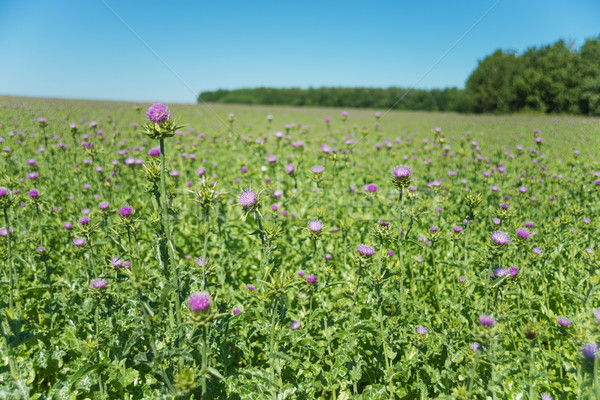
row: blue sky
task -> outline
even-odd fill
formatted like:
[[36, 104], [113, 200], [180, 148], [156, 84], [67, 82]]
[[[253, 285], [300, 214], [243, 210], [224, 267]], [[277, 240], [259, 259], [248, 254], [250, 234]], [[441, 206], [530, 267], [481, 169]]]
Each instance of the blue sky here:
[[[48, 97], [192, 103], [200, 91], [262, 86], [277, 87], [345, 86], [441, 88], [451, 86], [462, 87], [479, 60], [501, 48], [521, 52], [530, 47], [550, 44], [561, 38], [580, 46], [586, 38], [600, 35], [600, 0], [378, 1], [251, 1], [232, 1], [42, 0], [0, 0], [0, 94]], [[477, 20], [481, 21], [465, 35]], [[435, 64], [450, 49], [446, 56]]]

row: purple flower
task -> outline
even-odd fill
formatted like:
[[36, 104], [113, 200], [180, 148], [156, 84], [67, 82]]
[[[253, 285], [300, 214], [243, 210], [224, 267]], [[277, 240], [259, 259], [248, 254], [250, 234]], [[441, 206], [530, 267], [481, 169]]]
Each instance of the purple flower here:
[[529, 238], [531, 235], [530, 231], [526, 228], [518, 228], [516, 232], [518, 237], [525, 239]]
[[240, 309], [236, 307], [236, 309], [235, 307], [232, 311], [234, 315], [236, 315], [240, 313], [241, 311]]
[[493, 270], [492, 276], [499, 278], [509, 274], [509, 270], [507, 268], [499, 267]]
[[517, 267], [511, 267], [508, 272], [511, 276], [516, 276], [518, 274], [519, 270], [519, 268]]
[[538, 255], [542, 253], [542, 250], [539, 248], [535, 247], [531, 249], [533, 250], [532, 251], [536, 254], [538, 254]]
[[546, 393], [541, 393], [541, 400], [554, 400], [552, 396], [550, 394]]
[[496, 244], [501, 246], [504, 245], [509, 244], [511, 241], [510, 237], [505, 233], [504, 232], [494, 231], [490, 236], [490, 237]]
[[123, 265], [124, 261], [120, 258], [117, 256], [115, 256], [111, 258], [111, 264], [113, 268], [119, 268], [123, 267]]
[[9, 227], [8, 229], [5, 227], [1, 227], [0, 230], [0, 236], [6, 237], [10, 233], [12, 236], [13, 231], [12, 227]]
[[109, 207], [109, 202], [107, 202], [103, 201], [105, 202], [100, 202], [98, 205], [99, 209], [104, 210], [108, 209]]
[[81, 225], [88, 225], [90, 221], [90, 218], [86, 216], [85, 216], [79, 219], [80, 226]]
[[498, 218], [493, 218], [492, 221], [495, 225], [499, 225], [501, 224], [501, 220]]
[[469, 345], [471, 349], [475, 352], [477, 352], [480, 348], [481, 347], [479, 343], [475, 342], [471, 342]]
[[369, 257], [375, 254], [375, 250], [372, 247], [365, 244], [359, 244], [358, 246], [357, 244], [357, 249], [360, 255], [364, 256]]
[[72, 223], [70, 222], [65, 222], [63, 225], [64, 228], [67, 229], [71, 229], [72, 227]]
[[158, 123], [160, 123], [170, 119], [170, 113], [167, 106], [161, 103], [153, 103], [148, 109], [146, 113], [148, 120]]
[[154, 147], [156, 148], [152, 148], [148, 151], [148, 155], [152, 157], [156, 157], [160, 155], [161, 153], [160, 147]]
[[562, 317], [558, 317], [557, 320], [558, 324], [560, 324], [562, 326], [571, 326], [572, 324], [570, 320], [566, 318]]
[[411, 167], [400, 165], [402, 166], [396, 166], [392, 172], [395, 177], [398, 178], [407, 178], [411, 177], [412, 171]]
[[324, 167], [319, 165], [320, 166], [313, 166], [311, 169], [311, 170], [314, 174], [318, 175], [324, 172]]
[[4, 187], [0, 187], [0, 197], [3, 197], [8, 195], [8, 189]]
[[243, 191], [239, 197], [239, 202], [241, 206], [246, 208], [250, 208], [256, 205], [258, 198], [257, 194], [250, 189], [248, 189]]
[[378, 189], [377, 185], [373, 184], [363, 185], [363, 190], [367, 191], [372, 193], [377, 191]]
[[316, 282], [317, 278], [316, 275], [312, 274], [310, 275], [305, 278], [308, 283], [312, 283]]
[[196, 313], [199, 311], [203, 311], [209, 307], [210, 307], [211, 300], [210, 295], [206, 292], [198, 292], [191, 295], [188, 300], [188, 306], [192, 312]]
[[133, 211], [133, 208], [130, 206], [123, 206], [119, 209], [118, 213], [123, 217], [129, 217]]
[[37, 189], [33, 189], [28, 192], [29, 197], [34, 198], [40, 197], [39, 196], [39, 191]]
[[495, 325], [495, 321], [494, 320], [491, 316], [487, 315], [480, 315], [479, 317], [479, 321], [481, 325], [486, 326], [491, 326]]
[[275, 163], [277, 160], [277, 156], [273, 155], [272, 155], [267, 158], [267, 162], [273, 164], [271, 163]]
[[301, 322], [297, 321], [292, 321], [290, 324], [290, 329], [295, 330], [297, 330], [302, 325]]
[[581, 348], [581, 351], [584, 356], [585, 357], [589, 359], [594, 359], [596, 355], [598, 352], [598, 345], [595, 343], [588, 343]]
[[466, 277], [462, 276], [460, 278], [459, 276], [459, 281], [462, 283], [466, 282]]
[[527, 193], [528, 191], [528, 189], [526, 187], [522, 186], [521, 186], [518, 188], [519, 192], [523, 193]]
[[432, 225], [430, 228], [430, 232], [433, 233], [434, 233], [438, 232], [439, 228], [435, 226]]
[[417, 326], [416, 328], [416, 332], [421, 335], [426, 335], [428, 333], [428, 329], [422, 326]]
[[251, 284], [248, 284], [247, 287], [248, 290], [251, 291], [255, 290], [255, 286]]
[[301, 270], [298, 271], [298, 276], [301, 277], [303, 277], [305, 274], [305, 272]]
[[84, 238], [78, 238], [74, 239], [73, 242], [72, 242], [74, 246], [82, 246], [86, 243], [86, 239]]
[[196, 264], [199, 266], [206, 266], [208, 264], [209, 260], [208, 256], [204, 261], [202, 257], [198, 257], [200, 258], [196, 259]]
[[91, 280], [90, 285], [91, 283], [92, 288], [97, 289], [102, 289], [107, 286], [107, 281], [103, 279], [93, 279], [95, 280]]
[[451, 229], [453, 229], [454, 233], [459, 234], [457, 233], [462, 233], [463, 231], [463, 229], [462, 228], [458, 226], [455, 226]]
[[323, 225], [321, 221], [318, 220], [308, 221], [308, 229], [313, 232], [320, 232], [323, 227]]
[[291, 164], [287, 164], [285, 168], [285, 172], [288, 174], [290, 174], [295, 171], [295, 167], [294, 165], [290, 163]]

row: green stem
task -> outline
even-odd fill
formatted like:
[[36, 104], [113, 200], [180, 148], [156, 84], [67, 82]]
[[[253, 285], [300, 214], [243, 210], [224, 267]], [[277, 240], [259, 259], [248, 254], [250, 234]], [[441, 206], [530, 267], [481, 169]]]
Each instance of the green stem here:
[[207, 251], [209, 232], [209, 210], [207, 207], [205, 210], [205, 234], [203, 251], [202, 256], [202, 281], [201, 290], [204, 290], [206, 283], [206, 275], [207, 255]]
[[[100, 306], [100, 301], [101, 300], [97, 299], [95, 311], [95, 320], [96, 336], [96, 340], [99, 340], [100, 334], [99, 312]], [[105, 398], [104, 388], [103, 381], [102, 372], [102, 368], [99, 368], [98, 371], [100, 398], [103, 399]], [[100, 352], [98, 351], [96, 359], [97, 363], [100, 364]]]
[[4, 207], [4, 218], [7, 231], [8, 254], [9, 258], [9, 279], [10, 283], [9, 292], [9, 307], [12, 311], [14, 301], [15, 279], [16, 271], [14, 271], [14, 267], [12, 253], [12, 236], [10, 232], [10, 227], [8, 217], [7, 209]]
[[[275, 335], [276, 331], [275, 327], [275, 323], [277, 312], [278, 299], [276, 297], [273, 307], [272, 311], [271, 328], [270, 342], [269, 349], [269, 360], [271, 372], [271, 378], [273, 383], [276, 384], [276, 369], [278, 366], [278, 358], [275, 358], [274, 354], [276, 350], [275, 347]], [[278, 387], [276, 387], [273, 392], [272, 395], [273, 400], [278, 400]]]
[[206, 378], [208, 371], [208, 350], [207, 333], [208, 327], [204, 325], [203, 330], [203, 336], [202, 359], [202, 400], [204, 400], [206, 395]]

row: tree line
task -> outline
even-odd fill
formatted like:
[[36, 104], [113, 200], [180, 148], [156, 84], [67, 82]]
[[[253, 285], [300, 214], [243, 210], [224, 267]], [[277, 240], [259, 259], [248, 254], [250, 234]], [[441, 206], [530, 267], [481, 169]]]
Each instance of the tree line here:
[[265, 87], [201, 92], [197, 101], [224, 103], [332, 107], [342, 107], [434, 111], [448, 111], [468, 113], [501, 113], [524, 112], [562, 113], [600, 116], [600, 37], [587, 39], [583, 45], [577, 48], [560, 40], [551, 45], [530, 48], [521, 54], [499, 49], [479, 62], [477, 67], [468, 78], [464, 89], [450, 88], [428, 90], [399, 88], [358, 88], [324, 87], [303, 89], [299, 88], [288, 88], [278, 89]]

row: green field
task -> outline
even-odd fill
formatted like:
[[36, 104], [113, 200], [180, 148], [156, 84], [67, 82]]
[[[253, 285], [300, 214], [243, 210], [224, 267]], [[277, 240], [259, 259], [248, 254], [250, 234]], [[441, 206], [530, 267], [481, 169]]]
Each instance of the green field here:
[[[3, 215], [0, 224], [0, 334], [0, 399], [390, 399], [600, 399], [597, 344], [600, 340], [599, 252], [600, 170], [600, 119], [577, 116], [517, 115], [464, 115], [440, 113], [363, 110], [205, 104], [168, 106], [173, 121], [182, 124], [171, 132], [167, 120], [149, 123], [145, 112], [151, 104], [0, 97], [0, 206]], [[396, 166], [410, 166], [410, 177], [393, 179]], [[144, 125], [158, 137], [153, 139], [144, 134]]]

